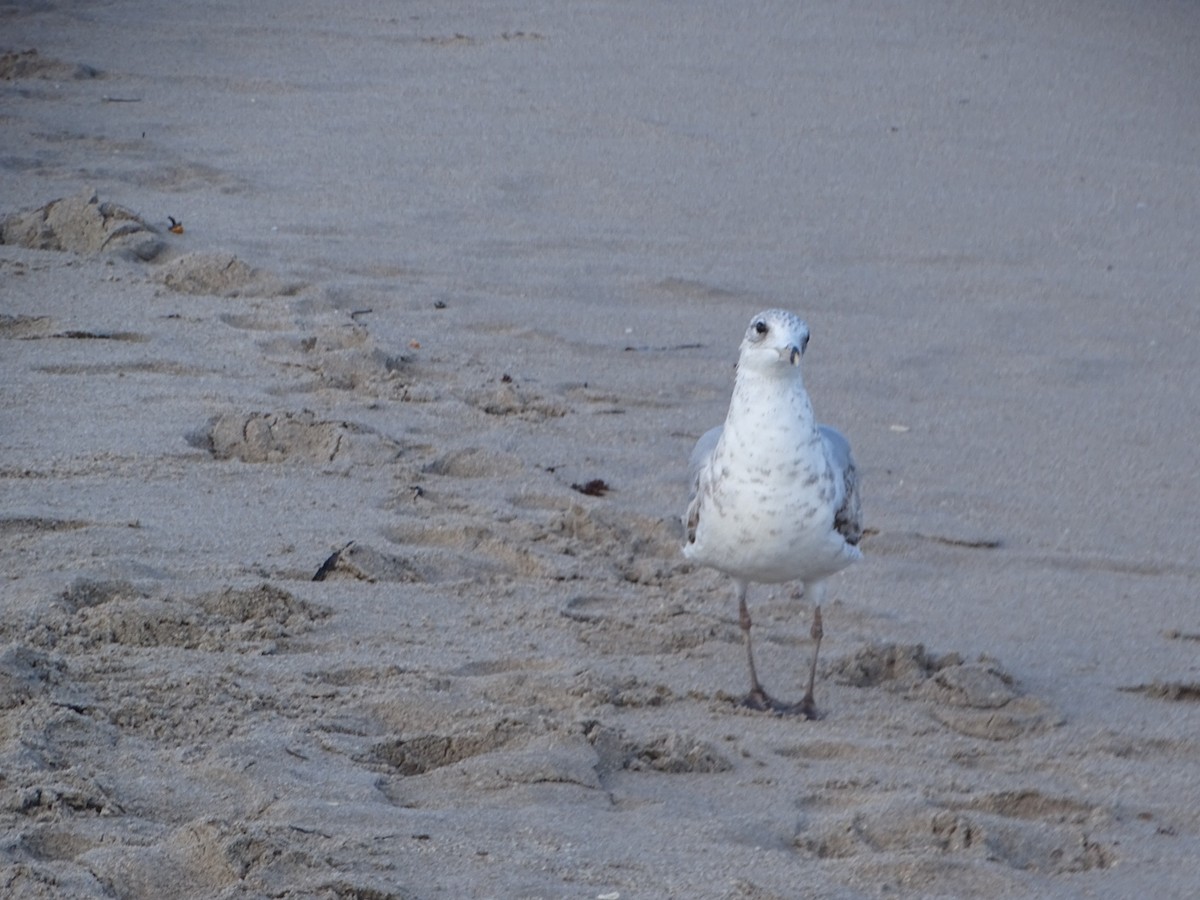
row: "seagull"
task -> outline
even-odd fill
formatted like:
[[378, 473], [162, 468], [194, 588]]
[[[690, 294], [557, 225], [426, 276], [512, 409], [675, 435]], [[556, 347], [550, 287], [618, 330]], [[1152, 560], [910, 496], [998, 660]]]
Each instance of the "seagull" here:
[[[690, 460], [691, 497], [684, 519], [686, 542], [681, 550], [686, 558], [729, 575], [733, 578], [750, 675], [750, 691], [743, 703], [752, 709], [817, 718], [813, 694], [822, 629], [821, 610], [827, 578], [862, 558], [858, 545], [863, 533], [857, 472], [847, 439], [832, 427], [817, 424], [799, 366], [809, 340], [808, 324], [791, 312], [772, 308], [753, 317], [741, 344], [733, 392], [724, 425], [711, 429], [698, 440]], [[752, 651], [751, 618], [745, 601], [750, 582], [776, 584], [800, 580], [814, 607], [811, 631], [814, 647], [806, 695], [796, 704], [781, 703], [768, 695], [758, 680]]]

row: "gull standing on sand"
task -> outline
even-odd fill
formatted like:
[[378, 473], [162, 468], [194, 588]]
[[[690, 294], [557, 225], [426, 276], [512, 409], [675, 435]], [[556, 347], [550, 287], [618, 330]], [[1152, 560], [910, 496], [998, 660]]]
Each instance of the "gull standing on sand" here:
[[[687, 558], [730, 575], [734, 581], [750, 676], [750, 692], [744, 703], [752, 708], [816, 718], [813, 693], [822, 628], [820, 610], [826, 578], [860, 559], [861, 517], [856, 468], [846, 438], [833, 428], [817, 424], [799, 366], [810, 336], [806, 322], [785, 310], [768, 310], [753, 317], [742, 341], [733, 392], [724, 426], [715, 427], [701, 437], [691, 455], [690, 472], [692, 494], [684, 521], [687, 540], [682, 551]], [[797, 704], [783, 704], [770, 697], [759, 684], [754, 663], [746, 595], [750, 582], [774, 584], [800, 580], [814, 607], [812, 633], [814, 647], [807, 692]]]

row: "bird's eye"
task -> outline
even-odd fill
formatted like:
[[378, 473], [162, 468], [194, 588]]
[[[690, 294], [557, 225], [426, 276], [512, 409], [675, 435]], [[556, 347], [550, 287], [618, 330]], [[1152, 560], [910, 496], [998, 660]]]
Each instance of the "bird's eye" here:
[[764, 335], [769, 331], [769, 327], [764, 320], [757, 320], [753, 326], [754, 330], [759, 336]]

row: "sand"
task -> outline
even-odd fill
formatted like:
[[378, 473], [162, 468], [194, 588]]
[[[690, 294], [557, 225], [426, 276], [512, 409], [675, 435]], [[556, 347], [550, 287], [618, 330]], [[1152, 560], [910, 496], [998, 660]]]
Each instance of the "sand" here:
[[[1200, 12], [1191, 4], [718, 4], [194, 4], [117, 0], [0, 7], [0, 833], [0, 895], [22, 898], [1192, 897], [1200, 880], [1200, 565], [1196, 560], [1200, 210]], [[694, 439], [724, 415], [739, 338], [751, 314], [772, 305], [799, 311], [813, 328], [805, 377], [819, 415], [850, 436], [865, 482], [865, 561], [831, 579], [815, 723], [739, 709], [746, 673], [730, 583], [679, 556], [686, 461]], [[810, 608], [795, 586], [752, 588], [760, 674], [768, 691], [798, 698], [808, 665]]]

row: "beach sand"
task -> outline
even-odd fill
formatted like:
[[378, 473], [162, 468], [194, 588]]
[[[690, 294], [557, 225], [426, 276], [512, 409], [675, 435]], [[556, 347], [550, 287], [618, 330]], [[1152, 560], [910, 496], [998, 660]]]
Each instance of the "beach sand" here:
[[[0, 833], [0, 895], [18, 898], [525, 898], [1192, 897], [1200, 880], [1200, 567], [1196, 557], [1200, 215], [1200, 11], [1190, 4], [829, 4], [627, 4], [157, 3], [117, 0], [0, 7]], [[815, 723], [742, 710], [746, 668], [730, 580], [680, 557], [686, 462], [695, 438], [725, 415], [738, 343], [751, 314], [773, 305], [795, 310], [812, 326], [805, 379], [819, 417], [850, 436], [865, 484], [865, 560], [830, 580]], [[751, 588], [759, 670], [768, 691], [797, 700], [810, 658], [810, 607], [795, 585]]]

